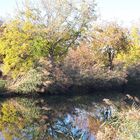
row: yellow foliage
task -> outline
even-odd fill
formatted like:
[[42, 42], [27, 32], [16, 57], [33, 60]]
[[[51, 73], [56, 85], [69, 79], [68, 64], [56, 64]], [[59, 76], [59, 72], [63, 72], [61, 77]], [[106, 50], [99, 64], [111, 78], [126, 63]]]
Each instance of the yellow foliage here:
[[125, 53], [123, 52], [117, 55], [117, 60], [123, 61], [126, 65], [127, 66], [132, 65], [136, 63], [140, 60], [140, 37], [138, 28], [133, 27], [131, 31], [131, 33], [130, 38], [132, 39], [132, 43], [130, 48], [127, 54], [125, 51]]
[[6, 140], [13, 140], [13, 138], [18, 137], [20, 137], [21, 136], [20, 131], [21, 130], [23, 129], [27, 122], [25, 121], [28, 121], [24, 118], [23, 120], [22, 110], [24, 109], [19, 105], [18, 104], [16, 101], [12, 100], [9, 101], [5, 102], [2, 105], [1, 111], [0, 122], [0, 131], [1, 131], [3, 135]]
[[[0, 39], [0, 55], [3, 56], [3, 62], [2, 69], [5, 75], [10, 74], [11, 74], [13, 78], [15, 78], [20, 74], [27, 72], [28, 70], [34, 66], [34, 64], [38, 59], [38, 55], [40, 55], [45, 46], [46, 41], [41, 37], [40, 32], [38, 32], [39, 25], [35, 25], [32, 20], [32, 17], [28, 17], [26, 21], [22, 21], [21, 19], [16, 19], [9, 22], [6, 26], [4, 30], [3, 35]], [[35, 49], [38, 48], [37, 50]]]

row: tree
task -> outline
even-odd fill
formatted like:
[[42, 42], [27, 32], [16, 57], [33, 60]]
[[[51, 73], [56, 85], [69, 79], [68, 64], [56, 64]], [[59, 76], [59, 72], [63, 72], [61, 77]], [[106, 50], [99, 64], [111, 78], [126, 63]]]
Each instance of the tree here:
[[75, 0], [70, 1], [68, 0], [41, 0], [43, 6], [43, 10], [45, 14], [44, 19], [46, 34], [46, 39], [48, 40], [49, 48], [48, 46], [49, 57], [52, 63], [52, 64], [60, 58], [65, 55], [69, 48], [77, 43], [77, 42], [81, 37], [85, 31], [85, 30], [89, 29], [90, 24], [95, 20], [95, 5], [94, 1], [82, 0], [76, 2]]
[[113, 61], [114, 59], [117, 55], [118, 54], [122, 52], [126, 52], [128, 50], [130, 42], [129, 35], [128, 37], [129, 33], [128, 30], [119, 26], [119, 25], [114, 23], [110, 23], [110, 24], [102, 26], [97, 26], [94, 30], [92, 37], [93, 37], [93, 43], [92, 41], [93, 50], [96, 51], [99, 58], [100, 59], [104, 62], [107, 67], [108, 65], [111, 71], [113, 68]]
[[140, 34], [139, 36], [140, 31], [138, 27], [134, 27], [131, 29], [130, 36], [132, 43], [129, 45], [131, 45], [130, 48], [127, 53], [123, 53], [123, 52], [119, 54], [118, 53], [117, 59], [123, 61], [126, 65], [127, 66], [132, 65], [138, 63], [139, 63], [140, 57]]
[[2, 69], [5, 74], [12, 74], [14, 78], [28, 71], [32, 68], [35, 68], [39, 59], [42, 57], [47, 57], [50, 61], [54, 69], [54, 67], [56, 62], [63, 58], [67, 52], [69, 48], [75, 45], [82, 37], [81, 37], [90, 24], [95, 18], [95, 14], [94, 9], [95, 4], [87, 1], [82, 0], [78, 3], [74, 1], [62, 0], [41, 0], [43, 8], [39, 9], [32, 5], [29, 0], [26, 0], [23, 10], [19, 11], [19, 13], [13, 21], [12, 19], [9, 23], [5, 24], [5, 28], [2, 36], [0, 39], [0, 54], [3, 58], [3, 64]]
[[24, 17], [23, 15], [21, 20], [21, 18], [17, 18], [13, 20], [12, 20], [6, 24], [5, 25], [5, 29], [4, 29], [2, 37], [0, 39], [0, 54], [3, 58], [3, 64], [2, 69], [5, 75], [6, 74], [10, 74], [13, 76], [11, 77], [16, 77], [23, 74], [23, 73], [27, 72], [30, 68], [35, 66], [37, 60], [43, 55], [47, 53], [45, 49], [44, 48], [45, 45], [44, 44], [48, 42], [43, 38], [43, 37], [40, 31], [40, 24], [36, 23], [38, 22], [38, 15], [36, 14], [36, 10], [31, 10], [28, 6], [25, 10]]

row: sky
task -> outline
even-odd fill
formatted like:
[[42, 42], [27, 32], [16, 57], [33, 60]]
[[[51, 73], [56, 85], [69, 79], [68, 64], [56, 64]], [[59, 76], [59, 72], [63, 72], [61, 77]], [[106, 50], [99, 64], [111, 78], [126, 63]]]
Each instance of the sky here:
[[100, 16], [99, 18], [103, 20], [106, 20], [113, 21], [111, 20], [118, 21], [121, 23], [123, 23], [127, 26], [129, 26], [133, 23], [140, 22], [140, 0], [96, 0], [98, 8], [98, 9]]
[[[140, 21], [140, 0], [95, 0], [97, 4], [97, 11], [99, 19], [99, 20], [110, 21], [118, 21], [120, 23], [124, 24], [126, 26], [130, 26], [132, 22], [133, 23]], [[0, 0], [0, 17], [10, 17], [11, 13], [12, 13], [16, 12], [14, 10], [16, 7], [16, 2], [20, 2], [23, 0]]]

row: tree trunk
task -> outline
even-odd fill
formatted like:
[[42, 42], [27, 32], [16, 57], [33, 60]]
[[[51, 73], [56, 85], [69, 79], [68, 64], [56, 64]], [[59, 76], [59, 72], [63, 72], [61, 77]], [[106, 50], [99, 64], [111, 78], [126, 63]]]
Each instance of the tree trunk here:
[[111, 53], [108, 53], [109, 65], [109, 69], [112, 70], [113, 70], [113, 58], [114, 58]]

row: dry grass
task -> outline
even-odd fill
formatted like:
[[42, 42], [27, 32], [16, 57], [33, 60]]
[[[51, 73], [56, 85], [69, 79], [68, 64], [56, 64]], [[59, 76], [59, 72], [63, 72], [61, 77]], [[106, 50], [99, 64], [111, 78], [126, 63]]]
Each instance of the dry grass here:
[[140, 140], [140, 108], [138, 109], [134, 107], [129, 108], [131, 109], [126, 109], [119, 112], [115, 115], [116, 116], [110, 119], [110, 120], [106, 122], [102, 125], [100, 130], [97, 134], [97, 140]]

